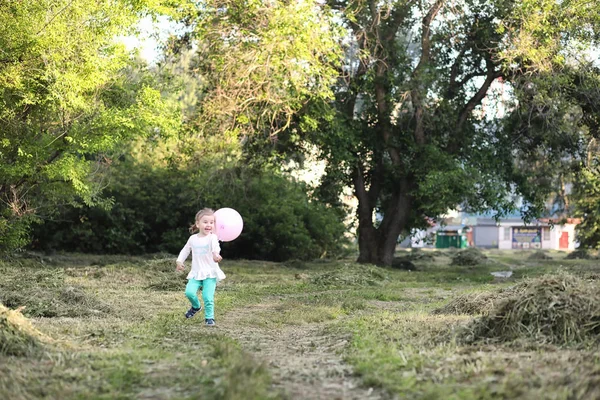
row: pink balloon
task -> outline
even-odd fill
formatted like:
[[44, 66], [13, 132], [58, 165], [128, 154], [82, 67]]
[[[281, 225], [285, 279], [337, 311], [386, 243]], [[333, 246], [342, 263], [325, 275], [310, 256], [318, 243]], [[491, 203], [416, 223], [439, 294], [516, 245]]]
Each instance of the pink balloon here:
[[241, 215], [235, 210], [231, 208], [221, 208], [215, 212], [216, 222], [216, 232], [217, 236], [220, 241], [228, 242], [237, 238], [243, 230], [243, 221]]

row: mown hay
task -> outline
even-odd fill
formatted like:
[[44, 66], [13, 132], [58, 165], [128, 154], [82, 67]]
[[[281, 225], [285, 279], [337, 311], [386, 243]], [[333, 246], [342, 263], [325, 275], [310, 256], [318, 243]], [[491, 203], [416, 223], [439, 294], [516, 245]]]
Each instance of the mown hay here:
[[[95, 314], [110, 312], [110, 307], [79, 286], [65, 284], [65, 271], [60, 269], [41, 269], [25, 268], [19, 270], [19, 279], [9, 279], [0, 283], [0, 302], [10, 308], [16, 309], [25, 306], [24, 313], [29, 317], [78, 317]], [[0, 270], [6, 272], [12, 270]]]
[[0, 303], [0, 355], [17, 356], [26, 356], [31, 355], [42, 349], [44, 344], [49, 343], [50, 339], [44, 335], [32, 326], [28, 319], [23, 316], [20, 310], [11, 310]]
[[425, 251], [419, 248], [412, 248], [410, 252], [404, 257], [410, 261], [431, 261], [435, 260], [435, 257], [433, 253], [429, 251]]
[[144, 263], [144, 269], [149, 269], [154, 271], [165, 272], [171, 272], [175, 271], [176, 265], [176, 259], [171, 256], [164, 256], [166, 257], [157, 258], [149, 260]]
[[568, 254], [567, 253], [566, 259], [598, 259], [598, 258], [594, 253], [589, 250], [585, 249], [578, 249]]
[[518, 290], [523, 290], [523, 286], [516, 286], [514, 287], [508, 288], [495, 292], [476, 292], [460, 295], [452, 300], [444, 306], [436, 309], [431, 313], [437, 315], [446, 314], [459, 315], [463, 314], [470, 315], [487, 315], [498, 303], [511, 296]]
[[513, 289], [513, 293], [502, 301], [496, 304], [489, 314], [476, 319], [470, 323], [460, 335], [465, 342], [487, 341], [492, 342], [508, 342], [519, 339], [533, 340], [538, 343], [551, 344], [568, 344], [600, 340], [600, 293], [591, 283], [573, 275], [563, 273], [556, 275], [550, 275], [524, 282]]
[[304, 261], [296, 259], [291, 259], [293, 260], [288, 260], [283, 263], [283, 266], [294, 269], [306, 269], [308, 264]]
[[311, 284], [322, 287], [327, 287], [360, 286], [374, 286], [381, 285], [387, 278], [384, 270], [378, 267], [350, 264], [345, 264], [342, 267], [316, 275], [311, 278]]
[[395, 257], [392, 262], [392, 263], [391, 267], [395, 269], [407, 270], [408, 271], [413, 271], [417, 270], [417, 268], [413, 262], [403, 257]]
[[174, 276], [171, 275], [161, 276], [157, 279], [156, 279], [145, 288], [160, 291], [184, 291], [187, 283], [186, 274], [181, 274]]
[[457, 252], [451, 256], [451, 264], [459, 266], [473, 266], [486, 263], [488, 258], [477, 248], [471, 247]]
[[550, 260], [553, 258], [545, 252], [540, 250], [538, 250], [533, 253], [529, 255], [528, 259], [531, 260]]

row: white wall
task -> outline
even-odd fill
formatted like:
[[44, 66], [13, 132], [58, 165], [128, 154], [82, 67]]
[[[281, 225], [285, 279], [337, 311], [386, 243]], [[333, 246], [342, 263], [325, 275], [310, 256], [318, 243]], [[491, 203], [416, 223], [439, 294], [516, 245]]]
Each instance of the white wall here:
[[[567, 250], [574, 250], [577, 244], [575, 240], [575, 224], [567, 224], [565, 225], [558, 225], [550, 226], [550, 240], [544, 240], [544, 236], [542, 231], [542, 241], [541, 245], [542, 249]], [[512, 227], [518, 227], [525, 226], [521, 223], [501, 223], [498, 229], [499, 244], [498, 249], [512, 249]], [[560, 249], [559, 242], [561, 236], [563, 232], [568, 232], [569, 238], [569, 242], [568, 249]], [[508, 236], [508, 240], [505, 240], [504, 231], [505, 227], [509, 229]], [[543, 227], [548, 225], [540, 225]]]
[[[500, 223], [498, 230], [498, 249], [512, 249], [512, 230], [512, 226], [518, 226], [511, 223]], [[505, 229], [508, 228], [510, 232], [507, 232], [507, 236], [505, 236]]]

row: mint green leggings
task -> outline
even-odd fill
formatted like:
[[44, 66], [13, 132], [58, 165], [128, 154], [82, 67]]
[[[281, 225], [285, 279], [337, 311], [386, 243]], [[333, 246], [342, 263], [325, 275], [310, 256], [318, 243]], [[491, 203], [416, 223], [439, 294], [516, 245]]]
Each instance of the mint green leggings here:
[[200, 303], [196, 292], [202, 287], [202, 298], [204, 303], [205, 313], [205, 319], [214, 319], [214, 296], [217, 282], [217, 278], [207, 278], [203, 280], [189, 279], [186, 288], [185, 293], [193, 308], [200, 308]]

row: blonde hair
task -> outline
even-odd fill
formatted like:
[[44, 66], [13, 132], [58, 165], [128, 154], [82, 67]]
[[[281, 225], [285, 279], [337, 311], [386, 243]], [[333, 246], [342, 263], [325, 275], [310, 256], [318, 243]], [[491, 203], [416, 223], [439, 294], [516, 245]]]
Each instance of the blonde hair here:
[[197, 213], [195, 217], [195, 223], [190, 226], [189, 230], [191, 234], [198, 232], [199, 230], [197, 226], [198, 221], [204, 216], [214, 216], [215, 213], [213, 209], [209, 208], [204, 208], [197, 212]]

